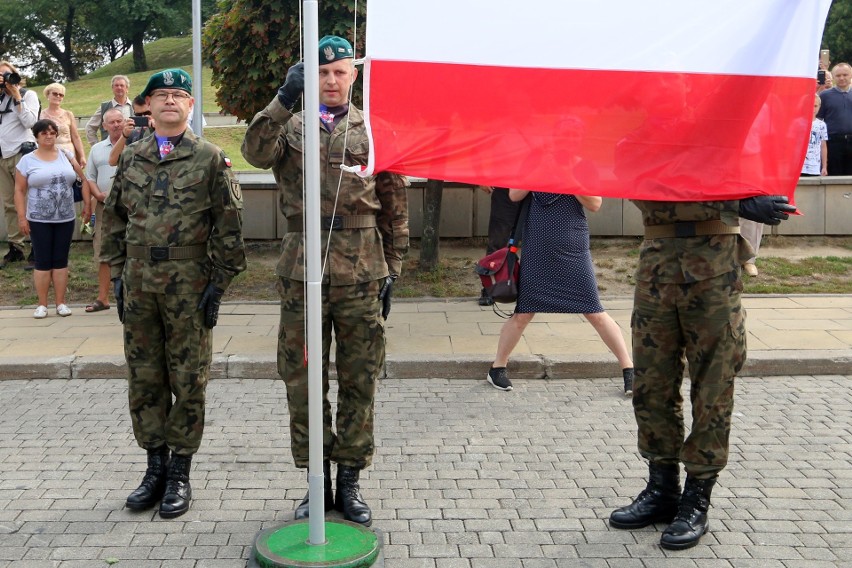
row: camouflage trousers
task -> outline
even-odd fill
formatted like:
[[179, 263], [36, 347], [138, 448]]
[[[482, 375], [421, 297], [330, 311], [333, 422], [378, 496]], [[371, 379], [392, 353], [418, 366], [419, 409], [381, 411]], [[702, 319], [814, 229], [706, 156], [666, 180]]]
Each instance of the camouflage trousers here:
[[174, 453], [187, 456], [195, 454], [201, 444], [205, 417], [205, 394], [212, 354], [212, 331], [203, 325], [203, 312], [197, 309], [201, 294], [162, 294], [139, 292], [125, 286], [125, 311], [124, 332], [125, 354], [129, 370], [128, 396], [131, 419], [135, 437], [141, 448], [152, 449], [166, 444]]
[[[635, 418], [638, 426], [638, 447], [641, 455], [650, 461], [665, 464], [683, 463], [688, 474], [701, 478], [712, 478], [727, 464], [736, 374], [741, 370], [746, 358], [745, 312], [741, 306], [742, 281], [738, 270], [708, 280], [687, 284], [666, 284], [637, 281], [631, 322], [635, 375], [633, 402]], [[685, 366], [684, 358], [689, 365], [692, 423], [689, 435], [685, 438], [685, 431], [681, 390]]]
[[[362, 469], [371, 465], [374, 448], [374, 399], [377, 382], [385, 362], [385, 330], [378, 298], [380, 280], [348, 286], [322, 285], [322, 330], [323, 456], [339, 464]], [[307, 468], [309, 459], [307, 348], [305, 334], [306, 324], [304, 282], [280, 278], [278, 284], [281, 306], [277, 360], [279, 374], [286, 384], [290, 422], [291, 450], [296, 467]], [[335, 357], [338, 385], [337, 408], [333, 428], [331, 404], [328, 397], [329, 385], [328, 373], [332, 331], [336, 345]]]

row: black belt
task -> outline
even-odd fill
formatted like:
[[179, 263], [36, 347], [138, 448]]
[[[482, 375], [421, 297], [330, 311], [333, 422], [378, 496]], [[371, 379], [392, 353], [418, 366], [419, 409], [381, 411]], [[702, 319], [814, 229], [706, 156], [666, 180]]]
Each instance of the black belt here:
[[186, 260], [200, 258], [207, 256], [207, 244], [196, 245], [176, 247], [162, 246], [151, 246], [127, 245], [126, 253], [128, 258], [148, 260], [156, 262], [170, 260]]
[[[377, 226], [375, 215], [356, 215], [342, 216], [338, 215], [333, 217], [329, 216], [321, 218], [321, 230], [340, 230], [353, 229], [372, 228]], [[288, 232], [302, 232], [303, 228], [303, 220], [301, 216], [292, 216], [287, 218], [288, 226]]]

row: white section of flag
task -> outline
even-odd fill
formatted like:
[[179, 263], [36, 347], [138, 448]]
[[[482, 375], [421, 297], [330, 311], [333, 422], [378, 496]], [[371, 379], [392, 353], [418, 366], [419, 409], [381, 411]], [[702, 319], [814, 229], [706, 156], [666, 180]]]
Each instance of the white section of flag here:
[[[831, 0], [525, 0], [508, 5], [507, 0], [370, 0], [367, 39], [367, 57], [387, 60], [536, 68], [656, 71], [794, 77], [813, 77], [816, 72], [820, 36]], [[601, 25], [588, 25], [598, 20]]]

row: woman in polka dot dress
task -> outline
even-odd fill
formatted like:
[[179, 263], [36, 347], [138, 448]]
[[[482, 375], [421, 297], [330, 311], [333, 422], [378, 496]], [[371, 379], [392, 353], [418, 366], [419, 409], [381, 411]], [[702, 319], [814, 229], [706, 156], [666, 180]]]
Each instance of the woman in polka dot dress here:
[[[512, 390], [506, 367], [511, 353], [520, 340], [524, 330], [537, 313], [582, 313], [618, 360], [623, 372], [625, 394], [632, 394], [633, 363], [619, 326], [604, 310], [600, 302], [589, 246], [589, 228], [583, 208], [595, 212], [601, 208], [602, 197], [533, 192], [523, 236], [518, 300], [513, 314], [502, 327], [495, 359], [486, 379], [495, 388], [506, 391]], [[578, 179], [595, 176], [595, 171], [583, 172], [584, 162], [580, 161], [575, 169]], [[514, 201], [521, 201], [530, 192], [512, 189], [509, 197]]]

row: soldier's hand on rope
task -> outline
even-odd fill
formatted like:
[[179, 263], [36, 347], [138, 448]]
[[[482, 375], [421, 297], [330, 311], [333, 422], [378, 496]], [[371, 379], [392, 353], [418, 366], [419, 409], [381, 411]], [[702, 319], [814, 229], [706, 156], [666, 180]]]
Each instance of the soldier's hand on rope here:
[[398, 275], [390, 275], [386, 277], [378, 296], [382, 303], [382, 317], [386, 320], [390, 312], [391, 308], [392, 287], [395, 281], [398, 277]]
[[213, 283], [208, 283], [202, 295], [202, 297], [198, 305], [198, 309], [204, 311], [204, 323], [206, 327], [210, 329], [214, 328], [217, 322], [221, 301], [224, 291], [220, 289]]
[[796, 207], [789, 204], [789, 199], [785, 196], [756, 196], [749, 198], [740, 200], [739, 205], [739, 216], [759, 223], [763, 223], [769, 225], [778, 225], [783, 220], [787, 220], [790, 213], [796, 212]]
[[279, 88], [277, 96], [282, 105], [291, 110], [300, 96], [302, 95], [304, 88], [304, 64], [300, 62], [289, 68], [286, 78], [285, 83]]
[[121, 277], [116, 278], [112, 279], [114, 296], [115, 296], [116, 304], [117, 311], [120, 322], [123, 323], [124, 321], [124, 302], [123, 281]]

